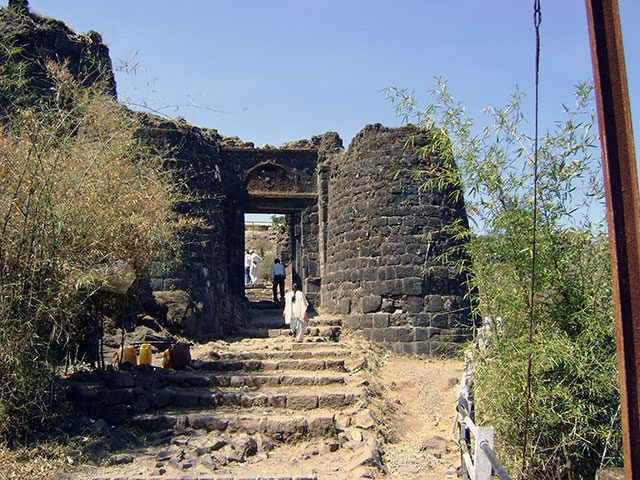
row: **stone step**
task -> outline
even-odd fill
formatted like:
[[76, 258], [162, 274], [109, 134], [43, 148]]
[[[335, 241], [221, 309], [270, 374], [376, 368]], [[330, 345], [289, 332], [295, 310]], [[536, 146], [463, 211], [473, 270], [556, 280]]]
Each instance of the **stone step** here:
[[[81, 480], [159, 480], [163, 479], [172, 480], [180, 479], [178, 480], [318, 480], [318, 477], [314, 475], [300, 475], [296, 474], [292, 475], [287, 474], [267, 475], [267, 476], [260, 474], [256, 476], [252, 475], [228, 476], [230, 475], [214, 476], [207, 475], [205, 476], [200, 475], [194, 476], [190, 476], [180, 473], [180, 477], [159, 477], [155, 475], [151, 476], [143, 476], [139, 475], [131, 476], [123, 476], [119, 474], [113, 477], [107, 477], [103, 476], [95, 477], [89, 477], [83, 476]], [[63, 477], [71, 479], [72, 477]]]
[[[292, 335], [288, 328], [247, 328], [239, 331], [237, 335], [247, 338], [266, 338], [286, 336]], [[319, 327], [311, 326], [305, 330], [305, 337], [323, 337], [334, 340], [339, 338], [341, 328], [337, 326], [323, 326]]]
[[220, 360], [264, 360], [287, 359], [307, 359], [323, 357], [335, 358], [336, 357], [349, 357], [353, 354], [350, 350], [342, 349], [318, 350], [320, 349], [312, 350], [277, 350], [271, 349], [269, 350], [237, 352], [226, 351], [213, 351], [209, 353], [209, 357]]
[[224, 388], [261, 387], [306, 387], [315, 386], [342, 385], [346, 384], [344, 376], [336, 375], [296, 375], [288, 374], [284, 375], [264, 374], [238, 375], [226, 374], [209, 377], [209, 385]]
[[84, 385], [74, 389], [73, 400], [99, 405], [106, 408], [121, 405], [128, 406], [135, 412], [142, 412], [170, 407], [198, 408], [205, 409], [220, 407], [237, 407], [242, 408], [265, 407], [293, 410], [311, 410], [319, 408], [328, 408], [339, 409], [367, 401], [367, 392], [365, 388], [340, 386], [339, 391], [332, 391], [317, 385], [301, 387], [290, 386], [285, 389], [276, 387], [263, 387], [253, 391], [236, 389], [202, 390], [193, 390], [168, 388], [140, 390], [132, 389], [106, 389], [100, 385]]
[[[283, 328], [285, 324], [282, 314], [282, 309], [281, 309], [273, 314], [265, 315], [259, 315], [261, 316], [254, 315], [251, 322], [252, 328]], [[324, 317], [318, 316], [318, 317], [309, 317], [309, 327], [319, 327], [342, 326], [342, 320], [338, 317]]]
[[336, 436], [336, 424], [335, 415], [329, 410], [320, 410], [298, 414], [259, 411], [255, 412], [221, 408], [214, 411], [205, 413], [198, 411], [164, 412], [160, 414], [144, 414], [133, 417], [130, 421], [130, 426], [149, 431], [158, 431], [172, 429], [187, 429], [213, 431], [230, 434], [239, 432], [251, 435], [259, 433], [264, 435], [273, 441], [284, 443], [296, 442], [306, 437], [316, 437], [327, 438]]
[[291, 373], [282, 374], [268, 373], [247, 373], [239, 374], [235, 371], [225, 372], [210, 372], [206, 374], [177, 372], [166, 375], [166, 385], [183, 388], [200, 388], [223, 387], [240, 388], [245, 386], [249, 387], [304, 386], [320, 386], [345, 383], [345, 375], [326, 375]]
[[345, 371], [345, 358], [333, 358], [311, 358], [309, 359], [257, 360], [217, 360], [201, 362], [200, 370], [209, 371], [262, 371], [285, 370], [304, 370], [309, 371], [330, 370]]

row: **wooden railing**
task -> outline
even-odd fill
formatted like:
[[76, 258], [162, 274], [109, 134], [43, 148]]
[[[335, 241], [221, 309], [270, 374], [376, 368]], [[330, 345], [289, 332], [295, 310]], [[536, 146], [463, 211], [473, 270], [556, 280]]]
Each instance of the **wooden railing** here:
[[494, 323], [492, 319], [485, 318], [483, 326], [479, 331], [473, 346], [465, 354], [465, 367], [461, 382], [458, 387], [457, 414], [454, 423], [453, 435], [460, 447], [461, 455], [461, 468], [463, 478], [469, 480], [489, 480], [493, 473], [502, 480], [512, 480], [493, 451], [495, 428], [477, 426], [474, 421], [473, 382], [473, 350], [485, 350], [493, 331], [501, 331], [502, 323], [500, 318]]

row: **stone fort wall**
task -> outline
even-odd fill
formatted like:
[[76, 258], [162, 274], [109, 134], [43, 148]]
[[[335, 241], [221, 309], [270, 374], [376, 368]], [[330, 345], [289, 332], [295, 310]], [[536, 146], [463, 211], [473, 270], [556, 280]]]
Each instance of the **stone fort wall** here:
[[463, 202], [453, 202], [446, 191], [421, 191], [421, 179], [413, 178], [411, 171], [438, 159], [418, 159], [414, 148], [407, 148], [407, 139], [411, 136], [415, 146], [424, 145], [428, 138], [417, 127], [386, 128], [379, 124], [367, 126], [355, 137], [349, 149], [334, 164], [330, 175], [327, 235], [329, 240], [322, 286], [322, 305], [328, 312], [342, 315], [344, 327], [397, 352], [424, 354], [446, 353], [454, 344], [468, 339], [471, 325], [470, 310], [462, 283], [463, 279], [455, 270], [439, 264], [437, 258], [453, 241], [442, 229], [444, 225], [457, 219], [467, 220]]
[[[357, 135], [348, 149], [342, 148], [342, 141], [334, 132], [276, 147], [255, 148], [252, 144], [218, 134], [215, 130], [195, 127], [181, 120], [168, 120], [146, 114], [131, 113], [142, 117], [143, 127], [137, 135], [166, 159], [165, 166], [180, 175], [193, 200], [178, 207], [180, 214], [201, 216], [210, 227], [185, 234], [186, 250], [179, 266], [165, 269], [160, 264], [147, 283], [152, 297], [165, 311], [172, 312], [176, 328], [190, 336], [222, 337], [247, 320], [248, 309], [244, 297], [242, 258], [243, 213], [247, 211], [290, 212], [292, 249], [300, 277], [316, 308], [342, 316], [344, 327], [398, 352], [433, 354], [450, 351], [453, 345], [470, 338], [470, 308], [464, 297], [463, 278], [450, 268], [438, 264], [437, 257], [453, 242], [442, 230], [443, 225], [458, 219], [466, 220], [463, 202], [452, 202], [446, 192], [421, 191], [421, 182], [405, 171], [438, 159], [419, 159], [405, 143], [410, 135], [418, 146], [428, 140], [416, 127], [389, 128], [370, 124]], [[61, 22], [31, 15], [19, 21], [0, 8], [0, 20], [7, 31], [16, 31], [31, 62], [42, 67], [47, 57], [68, 60], [72, 74], [87, 73], [83, 65], [100, 65], [100, 75], [106, 75], [115, 90], [107, 48], [96, 33], [78, 37]], [[37, 96], [49, 90], [42, 68], [35, 68], [30, 84]]]

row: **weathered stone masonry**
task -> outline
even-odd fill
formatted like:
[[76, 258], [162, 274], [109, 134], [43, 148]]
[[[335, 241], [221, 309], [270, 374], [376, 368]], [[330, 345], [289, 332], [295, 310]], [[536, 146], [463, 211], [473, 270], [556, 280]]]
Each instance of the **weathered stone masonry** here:
[[[453, 243], [442, 226], [458, 219], [466, 222], [463, 201], [452, 202], [447, 192], [421, 190], [421, 181], [407, 172], [438, 158], [418, 158], [405, 140], [412, 136], [414, 147], [428, 142], [427, 136], [415, 127], [389, 128], [370, 124], [357, 135], [348, 149], [342, 148], [342, 140], [334, 132], [276, 147], [255, 148], [252, 144], [217, 134], [215, 130], [194, 127], [181, 120], [168, 120], [139, 112], [142, 122], [138, 137], [166, 159], [164, 164], [181, 178], [192, 199], [179, 206], [179, 213], [203, 217], [209, 228], [187, 233], [185, 256], [177, 268], [157, 268], [148, 284], [155, 299], [174, 313], [175, 328], [191, 336], [221, 337], [243, 325], [247, 312], [243, 280], [244, 212], [286, 213], [289, 227], [288, 258], [296, 278], [316, 308], [342, 316], [344, 327], [398, 352], [434, 354], [451, 350], [451, 346], [469, 338], [471, 322], [469, 304], [464, 298], [462, 278], [454, 269], [438, 264], [437, 257]], [[83, 65], [98, 65], [116, 91], [107, 50], [98, 34], [76, 35], [60, 22], [31, 16], [19, 20], [3, 11], [4, 28], [15, 32], [34, 67], [33, 89], [37, 92], [49, 91], [43, 65], [47, 57], [69, 62], [73, 74], [87, 73]]]
[[357, 330], [365, 337], [399, 352], [432, 354], [443, 352], [449, 344], [465, 340], [470, 329], [469, 304], [464, 298], [462, 280], [453, 269], [439, 266], [435, 259], [452, 240], [442, 230], [443, 224], [465, 217], [463, 202], [453, 203], [446, 192], [421, 191], [421, 180], [412, 178], [410, 171], [437, 159], [418, 159], [413, 148], [406, 148], [407, 139], [411, 136], [416, 147], [427, 142], [425, 134], [415, 127], [387, 128], [380, 125], [369, 125], [355, 137], [350, 147], [333, 166], [330, 179], [327, 259], [323, 277], [322, 304], [328, 311], [343, 315], [343, 324], [347, 329]]

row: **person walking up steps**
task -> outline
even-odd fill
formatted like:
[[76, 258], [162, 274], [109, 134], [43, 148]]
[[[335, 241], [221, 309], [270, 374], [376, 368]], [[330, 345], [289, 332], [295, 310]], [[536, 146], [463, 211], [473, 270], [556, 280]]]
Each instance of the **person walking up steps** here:
[[280, 288], [280, 297], [281, 301], [284, 301], [285, 294], [284, 291], [284, 286], [286, 275], [286, 271], [284, 265], [281, 264], [279, 259], [276, 258], [270, 270], [270, 277], [272, 281], [273, 285], [273, 299], [274, 303], [278, 303], [277, 289]]
[[285, 296], [285, 308], [283, 314], [286, 324], [290, 325], [290, 329], [295, 336], [295, 342], [302, 342], [303, 340], [304, 331], [308, 323], [308, 319], [306, 313], [309, 304], [303, 292], [299, 290], [297, 284], [294, 283], [292, 287], [292, 291], [287, 292]]
[[257, 283], [258, 279], [258, 266], [260, 262], [261, 264], [262, 258], [254, 251], [250, 249], [251, 258], [250, 273], [250, 283], [253, 285]]
[[304, 335], [304, 330], [309, 322], [307, 315], [307, 308], [310, 304], [302, 291], [298, 290], [298, 285], [294, 283], [292, 291], [287, 293], [284, 297], [284, 323], [290, 326], [291, 330], [296, 337], [296, 342], [301, 342]]

